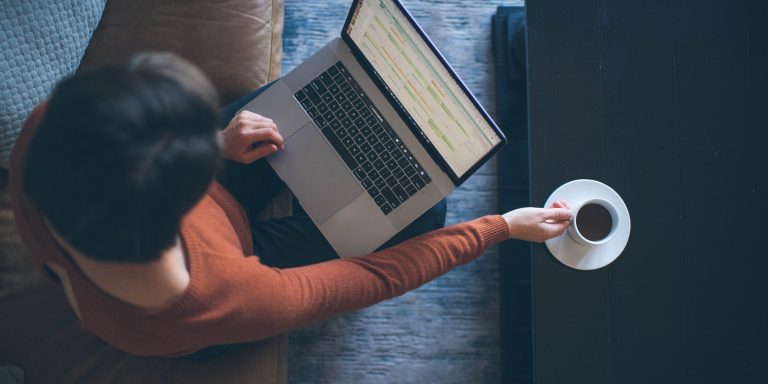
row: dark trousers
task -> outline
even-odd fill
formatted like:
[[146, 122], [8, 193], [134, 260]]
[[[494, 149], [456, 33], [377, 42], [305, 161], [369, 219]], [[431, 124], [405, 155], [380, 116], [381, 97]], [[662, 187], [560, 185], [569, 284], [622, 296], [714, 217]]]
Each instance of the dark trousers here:
[[[249, 218], [254, 244], [254, 253], [260, 257], [263, 263], [271, 266], [284, 268], [311, 264], [339, 257], [294, 198], [294, 215], [290, 217], [260, 221], [255, 219], [257, 214], [272, 201], [275, 195], [286, 187], [264, 159], [260, 159], [247, 165], [226, 161], [224, 168], [217, 179], [231, 192], [244, 208]], [[386, 248], [421, 234], [440, 228], [444, 225], [447, 207], [444, 199], [400, 232], [380, 248]], [[226, 126], [241, 108], [272, 84], [269, 84], [224, 107], [221, 112], [222, 126]]]

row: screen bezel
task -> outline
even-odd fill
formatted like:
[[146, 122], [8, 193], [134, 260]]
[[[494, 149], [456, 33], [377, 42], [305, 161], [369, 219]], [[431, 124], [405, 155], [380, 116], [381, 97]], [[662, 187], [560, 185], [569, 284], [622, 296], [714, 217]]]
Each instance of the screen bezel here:
[[[449, 177], [455, 185], [459, 186], [506, 144], [506, 138], [501, 130], [460, 78], [408, 11], [399, 0], [391, 0], [405, 16], [408, 21], [418, 33], [461, 89], [500, 139], [498, 143], [466, 171], [461, 175], [456, 174], [434, 145], [426, 136], [407, 111], [389, 89], [381, 77], [351, 37], [348, 32], [354, 12], [361, 0], [354, 0], [347, 17], [341, 34], [342, 38], [350, 48], [352, 52], [380, 90], [391, 103], [400, 116], [419, 140], [433, 159]], [[377, 0], [364, 0], [368, 1], [379, 1]]]

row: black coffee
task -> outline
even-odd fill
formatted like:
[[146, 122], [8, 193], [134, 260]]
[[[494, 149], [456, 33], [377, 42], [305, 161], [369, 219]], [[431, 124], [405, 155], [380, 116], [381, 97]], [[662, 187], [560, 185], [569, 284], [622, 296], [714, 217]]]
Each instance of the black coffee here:
[[610, 234], [612, 227], [612, 217], [609, 211], [601, 205], [592, 203], [582, 206], [578, 211], [576, 219], [576, 223], [579, 233], [587, 239], [591, 241], [600, 241]]

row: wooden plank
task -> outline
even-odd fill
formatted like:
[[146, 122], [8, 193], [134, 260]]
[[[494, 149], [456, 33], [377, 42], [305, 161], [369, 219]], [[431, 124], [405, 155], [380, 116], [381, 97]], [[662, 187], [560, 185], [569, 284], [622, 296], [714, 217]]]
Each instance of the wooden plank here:
[[[573, 2], [546, 0], [528, 3], [529, 118], [530, 122], [531, 195], [533, 205], [541, 205], [555, 188], [567, 181], [580, 178], [605, 179], [607, 172], [603, 143], [605, 132], [602, 117], [600, 26], [600, 1], [594, 0]], [[534, 343], [534, 363], [535, 381], [542, 383], [611, 383], [609, 334], [610, 319], [608, 307], [610, 278], [609, 270], [578, 272], [561, 265], [548, 253], [543, 245], [534, 245], [533, 251]]]

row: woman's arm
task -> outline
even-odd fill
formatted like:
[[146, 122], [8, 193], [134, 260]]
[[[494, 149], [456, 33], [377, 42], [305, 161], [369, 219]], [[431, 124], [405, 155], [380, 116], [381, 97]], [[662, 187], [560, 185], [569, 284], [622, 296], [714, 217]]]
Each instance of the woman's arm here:
[[334, 260], [302, 267], [285, 269], [270, 268], [260, 263], [257, 257], [248, 257], [236, 262], [211, 257], [211, 264], [205, 268], [207, 278], [217, 280], [216, 289], [203, 293], [200, 299], [211, 304], [210, 313], [197, 314], [195, 318], [210, 317], [204, 321], [183, 322], [197, 326], [169, 329], [179, 339], [190, 338], [207, 345], [248, 341], [266, 338], [357, 309], [363, 308], [408, 292], [446, 273], [455, 267], [476, 259], [490, 247], [512, 237], [536, 241], [562, 233], [570, 219], [570, 211], [562, 207], [550, 209], [523, 208], [504, 215], [493, 215], [433, 231], [384, 250], [365, 256]]

